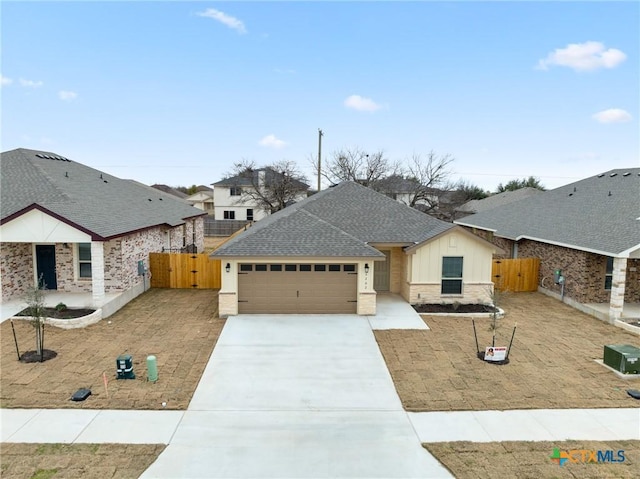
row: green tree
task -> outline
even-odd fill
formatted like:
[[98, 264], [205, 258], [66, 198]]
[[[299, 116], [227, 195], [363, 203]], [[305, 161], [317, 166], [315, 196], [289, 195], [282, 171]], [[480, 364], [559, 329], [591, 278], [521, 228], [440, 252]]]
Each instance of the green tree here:
[[518, 179], [511, 180], [504, 185], [501, 182], [496, 189], [496, 193], [502, 193], [508, 191], [514, 191], [523, 188], [527, 187], [532, 188], [536, 188], [540, 190], [545, 191], [545, 187], [541, 183], [539, 179], [533, 176], [529, 176], [528, 178]]
[[458, 199], [464, 203], [473, 200], [480, 200], [488, 197], [490, 194], [489, 192], [484, 190], [480, 187], [472, 184], [462, 180], [457, 183], [455, 190], [459, 193]]

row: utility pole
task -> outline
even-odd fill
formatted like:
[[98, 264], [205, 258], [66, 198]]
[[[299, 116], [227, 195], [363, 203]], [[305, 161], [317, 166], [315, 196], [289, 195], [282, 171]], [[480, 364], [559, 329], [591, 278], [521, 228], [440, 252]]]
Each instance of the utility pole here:
[[318, 171], [317, 176], [318, 174], [317, 181], [317, 191], [319, 192], [321, 189], [321, 151], [322, 143], [323, 131], [320, 129], [318, 129], [319, 136], [318, 139], [318, 162], [317, 166]]

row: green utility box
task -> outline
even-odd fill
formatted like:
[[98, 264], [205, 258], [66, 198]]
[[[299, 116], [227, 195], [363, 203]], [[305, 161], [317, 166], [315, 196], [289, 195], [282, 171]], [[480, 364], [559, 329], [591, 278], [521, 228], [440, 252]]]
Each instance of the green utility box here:
[[117, 379], [135, 379], [135, 375], [133, 371], [132, 355], [119, 355], [116, 361], [117, 373]]
[[603, 360], [604, 364], [624, 374], [640, 374], [640, 348], [629, 345], [604, 345], [604, 356]]

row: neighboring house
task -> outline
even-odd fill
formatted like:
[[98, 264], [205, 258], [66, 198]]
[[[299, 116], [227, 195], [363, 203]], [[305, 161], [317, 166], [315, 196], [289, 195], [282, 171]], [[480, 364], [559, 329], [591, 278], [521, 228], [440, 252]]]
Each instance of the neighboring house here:
[[354, 182], [345, 182], [315, 194], [260, 221], [213, 252], [211, 256], [222, 260], [222, 285], [219, 295], [219, 310], [221, 317], [243, 313], [355, 313], [372, 316], [376, 311], [376, 293], [398, 293], [409, 303], [486, 303], [491, 301], [492, 284], [491, 279], [492, 256], [499, 248], [459, 227], [424, 214]]
[[[214, 190], [214, 213], [216, 220], [234, 220], [257, 221], [267, 216], [272, 212], [264, 210], [256, 200], [253, 194], [257, 186], [262, 188], [264, 184], [269, 184], [281, 174], [268, 167], [254, 170], [251, 175], [239, 175], [227, 178], [213, 184]], [[309, 185], [294, 180], [301, 192], [294, 200], [299, 201], [307, 197]]]
[[197, 208], [206, 212], [210, 215], [214, 215], [214, 199], [213, 197], [214, 193], [212, 188], [199, 187], [199, 191], [185, 198], [186, 202]]
[[[511, 258], [537, 257], [541, 260], [539, 279], [540, 291], [563, 295], [563, 299], [577, 307], [592, 303], [609, 304], [607, 317], [612, 321], [621, 318], [624, 302], [640, 303], [640, 168], [613, 170], [552, 190], [536, 194], [524, 200], [508, 204], [455, 221], [504, 249]], [[564, 279], [564, 284], [554, 284], [554, 273], [559, 269]]]
[[[21, 298], [27, 289], [42, 278], [47, 289], [70, 293], [91, 292], [93, 300], [90, 306], [103, 309], [103, 316], [110, 314], [143, 291], [146, 283], [140, 272], [148, 270], [149, 253], [181, 248], [193, 243], [199, 252], [204, 249], [203, 212], [168, 194], [133, 181], [120, 179], [76, 162], [55, 153], [20, 148], [2, 153], [0, 157], [1, 180], [0, 255], [0, 271], [3, 301]], [[117, 297], [105, 311], [105, 294]]]
[[151, 187], [172, 195], [182, 199], [186, 199], [189, 195], [183, 192], [164, 184], [153, 184], [155, 185], [151, 185]]
[[473, 214], [488, 211], [494, 208], [525, 199], [543, 192], [542, 190], [536, 188], [526, 187], [511, 191], [507, 191], [497, 194], [492, 195], [486, 198], [478, 200], [472, 200], [462, 205], [455, 209], [455, 218], [458, 219]]
[[[416, 179], [408, 179], [398, 175], [393, 175], [375, 182], [373, 189], [403, 204], [411, 206], [413, 201], [413, 206], [424, 211], [437, 208], [438, 202], [439, 190], [432, 188], [424, 188], [424, 192], [428, 192], [428, 194], [423, 194], [423, 188]], [[415, 196], [419, 196], [418, 200]]]

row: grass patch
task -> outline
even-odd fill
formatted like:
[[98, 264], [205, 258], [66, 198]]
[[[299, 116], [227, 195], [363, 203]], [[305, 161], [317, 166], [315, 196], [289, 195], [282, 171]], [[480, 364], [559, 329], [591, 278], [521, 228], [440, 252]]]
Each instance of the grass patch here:
[[49, 479], [53, 477], [54, 477], [56, 473], [57, 475], [58, 469], [39, 469], [32, 475], [30, 479]]
[[89, 477], [95, 478], [118, 477], [134, 478], [140, 476], [157, 458], [166, 446], [161, 444], [51, 444], [1, 443], [2, 465], [2, 479], [37, 479]]

